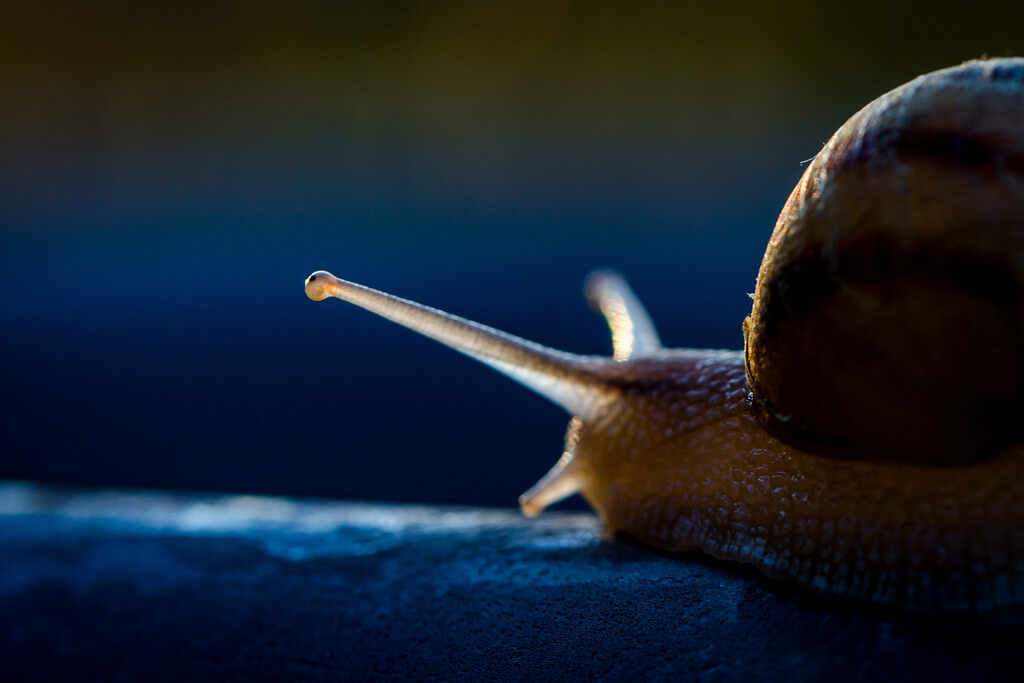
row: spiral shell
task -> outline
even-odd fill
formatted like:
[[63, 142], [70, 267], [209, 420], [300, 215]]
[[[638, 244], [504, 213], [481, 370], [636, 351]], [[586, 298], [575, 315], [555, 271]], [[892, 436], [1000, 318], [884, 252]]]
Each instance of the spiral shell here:
[[919, 77], [871, 102], [843, 125], [811, 163], [782, 210], [760, 268], [751, 316], [744, 323], [747, 378], [762, 420], [773, 430], [791, 439], [865, 457], [943, 462], [980, 458], [1021, 437], [1024, 409], [1024, 164], [1024, 58], [972, 62]]

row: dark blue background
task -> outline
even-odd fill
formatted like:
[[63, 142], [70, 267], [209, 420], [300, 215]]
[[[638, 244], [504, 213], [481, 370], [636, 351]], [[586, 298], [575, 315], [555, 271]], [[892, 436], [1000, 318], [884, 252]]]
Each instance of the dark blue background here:
[[6, 9], [0, 28], [0, 388], [3, 405], [0, 478], [508, 506], [558, 458], [566, 414], [480, 365], [349, 306], [307, 301], [302, 279], [318, 267], [572, 352], [608, 352], [607, 332], [581, 299], [581, 280], [593, 267], [614, 266], [628, 276], [671, 345], [737, 348], [760, 257], [779, 209], [808, 159], [848, 115], [882, 92], [920, 73], [982, 55], [1024, 49], [1020, 4], [976, 3], [967, 17], [921, 3], [864, 5], [854, 12], [811, 5], [771, 9], [752, 2], [718, 9], [647, 5], [641, 9], [589, 3], [487, 4], [200, 4], [157, 11], [129, 4], [98, 9]]

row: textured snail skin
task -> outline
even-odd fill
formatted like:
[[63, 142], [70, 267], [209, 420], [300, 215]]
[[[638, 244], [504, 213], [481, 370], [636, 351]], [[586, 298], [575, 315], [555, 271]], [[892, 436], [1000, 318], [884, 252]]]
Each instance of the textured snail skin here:
[[768, 576], [791, 579], [814, 592], [918, 612], [984, 612], [1024, 604], [1024, 449], [1011, 446], [997, 457], [961, 465], [939, 465], [828, 457], [791, 447], [761, 427], [749, 403], [741, 352], [670, 352], [662, 357], [628, 361], [618, 366], [609, 382], [620, 393], [604, 413], [586, 423], [580, 432], [576, 452], [583, 494], [612, 530], [669, 551], [701, 550], [721, 559], [752, 564]]
[[317, 271], [305, 281], [309, 299], [340, 298], [424, 334], [497, 369], [556, 403], [572, 414], [562, 457], [551, 471], [519, 499], [524, 512], [531, 515], [578, 491], [591, 503], [609, 529], [668, 551], [702, 551], [721, 559], [751, 564], [769, 577], [788, 579], [809, 591], [910, 612], [980, 613], [1024, 607], [1024, 361], [1024, 58], [970, 63], [921, 77], [877, 99], [843, 126], [809, 167], [781, 214], [761, 267], [752, 314], [744, 323], [745, 351], [665, 350], [639, 301], [620, 277], [606, 272], [592, 277], [587, 294], [612, 327], [614, 355], [609, 358], [565, 353]]

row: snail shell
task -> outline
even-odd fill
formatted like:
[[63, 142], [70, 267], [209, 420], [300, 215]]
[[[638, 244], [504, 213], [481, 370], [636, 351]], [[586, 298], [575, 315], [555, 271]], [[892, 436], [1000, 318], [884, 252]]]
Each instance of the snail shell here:
[[959, 461], [984, 456], [1022, 432], [1024, 408], [1024, 194], [1024, 67], [1021, 60], [980, 61], [922, 76], [875, 100], [845, 123], [812, 162], [783, 208], [760, 269], [752, 312], [745, 325], [747, 374], [764, 420], [795, 436], [856, 448], [856, 452], [925, 461]]
[[565, 408], [572, 417], [558, 464], [519, 500], [528, 515], [577, 492], [587, 498], [611, 533], [622, 533], [668, 551], [703, 551], [719, 558], [752, 564], [768, 576], [788, 579], [811, 591], [913, 611], [978, 612], [1024, 606], [1024, 437], [1021, 420], [1024, 332], [1024, 58], [977, 62], [925, 75], [881, 97], [850, 119], [815, 158], [784, 207], [761, 266], [751, 316], [744, 322], [745, 352], [664, 348], [643, 307], [622, 279], [612, 273], [596, 273], [588, 282], [587, 295], [610, 324], [615, 354], [609, 358], [565, 353], [317, 271], [306, 279], [306, 295], [317, 301], [331, 296], [356, 304], [484, 362]]

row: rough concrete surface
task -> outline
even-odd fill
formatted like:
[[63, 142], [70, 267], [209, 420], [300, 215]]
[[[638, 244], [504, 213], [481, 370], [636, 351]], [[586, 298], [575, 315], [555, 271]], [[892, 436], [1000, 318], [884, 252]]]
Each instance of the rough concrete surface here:
[[593, 516], [551, 512], [531, 521], [510, 510], [442, 508], [231, 496], [99, 491], [76, 492], [12, 482], [0, 486], [0, 674], [3, 680], [375, 679], [406, 678], [548, 680], [611, 679], [800, 680], [1017, 679], [1024, 656], [1024, 622], [1010, 618], [942, 621], [897, 618], [813, 600], [740, 569], [695, 556], [667, 557], [624, 541], [604, 539]]

